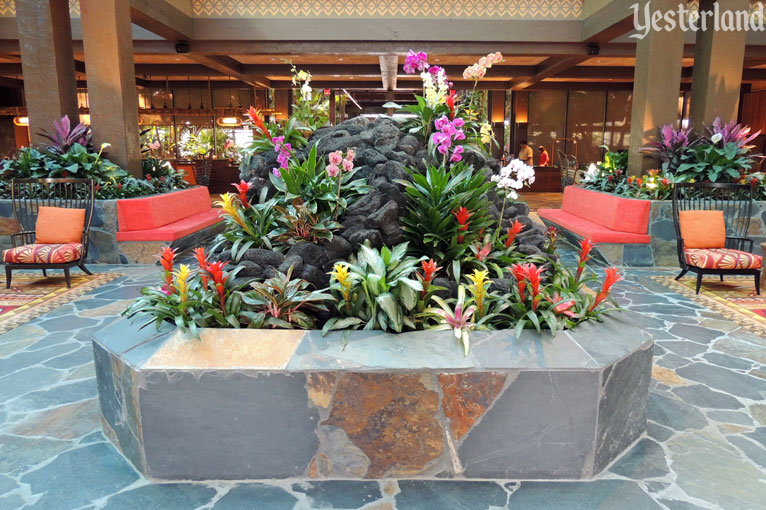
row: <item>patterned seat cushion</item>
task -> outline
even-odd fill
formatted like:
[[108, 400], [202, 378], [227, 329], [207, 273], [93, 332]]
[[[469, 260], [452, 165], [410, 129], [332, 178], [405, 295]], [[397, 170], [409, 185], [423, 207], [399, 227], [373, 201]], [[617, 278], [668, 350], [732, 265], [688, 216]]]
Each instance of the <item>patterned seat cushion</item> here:
[[688, 249], [684, 250], [685, 261], [689, 265], [704, 269], [717, 269], [728, 270], [751, 269], [760, 269], [762, 266], [762, 257], [758, 255], [738, 250], [722, 248], [716, 248], [714, 249]]
[[3, 259], [5, 263], [18, 264], [61, 264], [70, 262], [80, 259], [82, 255], [83, 246], [79, 243], [71, 243], [69, 244], [29, 244], [5, 250], [3, 253]]

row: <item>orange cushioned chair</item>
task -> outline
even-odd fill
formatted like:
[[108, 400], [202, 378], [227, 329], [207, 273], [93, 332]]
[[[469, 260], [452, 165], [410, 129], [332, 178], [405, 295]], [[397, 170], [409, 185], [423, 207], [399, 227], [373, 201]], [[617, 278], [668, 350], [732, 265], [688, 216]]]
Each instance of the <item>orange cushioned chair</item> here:
[[676, 277], [676, 281], [689, 272], [697, 273], [696, 292], [699, 293], [704, 274], [719, 275], [722, 281], [725, 275], [745, 275], [754, 277], [756, 293], [760, 295], [760, 273], [763, 263], [762, 257], [753, 253], [753, 240], [746, 237], [752, 213], [752, 187], [748, 184], [708, 183], [681, 183], [675, 185], [673, 196], [673, 216], [677, 237], [678, 255], [681, 273]]
[[76, 265], [87, 274], [92, 274], [84, 265], [88, 247], [88, 234], [94, 207], [94, 184], [92, 180], [82, 179], [14, 179], [11, 183], [11, 190], [14, 215], [21, 231], [11, 235], [12, 248], [3, 251], [6, 275], [6, 288], [10, 288], [13, 269], [41, 269], [45, 277], [47, 269], [64, 269], [67, 287], [71, 287], [70, 268]]

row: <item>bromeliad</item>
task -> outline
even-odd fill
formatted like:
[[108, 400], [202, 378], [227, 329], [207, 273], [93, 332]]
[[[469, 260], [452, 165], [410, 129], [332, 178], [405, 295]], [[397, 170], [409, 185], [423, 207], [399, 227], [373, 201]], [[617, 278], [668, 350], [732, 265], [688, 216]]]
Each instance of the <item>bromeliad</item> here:
[[597, 295], [593, 303], [589, 308], [589, 312], [592, 311], [608, 297], [612, 287], [616, 283], [622, 280], [623, 276], [618, 271], [616, 267], [605, 268], [606, 277], [601, 290]]
[[[463, 206], [456, 210], [452, 211], [459, 225], [458, 231], [467, 231], [470, 223], [469, 218], [474, 214]], [[458, 244], [462, 244], [465, 236], [464, 234], [458, 234], [457, 241]]]
[[508, 228], [508, 236], [505, 242], [506, 249], [509, 249], [515, 240], [517, 235], [525, 229], [525, 225], [521, 223], [517, 218], [512, 224], [510, 228]]
[[472, 319], [477, 307], [472, 305], [465, 308], [465, 288], [461, 284], [458, 288], [458, 295], [454, 310], [443, 300], [436, 295], [432, 298], [441, 308], [432, 307], [425, 310], [423, 315], [437, 317], [440, 323], [432, 329], [443, 330], [452, 329], [456, 338], [462, 342], [464, 349], [465, 356], [467, 356], [470, 348], [470, 341], [469, 334], [476, 326]]

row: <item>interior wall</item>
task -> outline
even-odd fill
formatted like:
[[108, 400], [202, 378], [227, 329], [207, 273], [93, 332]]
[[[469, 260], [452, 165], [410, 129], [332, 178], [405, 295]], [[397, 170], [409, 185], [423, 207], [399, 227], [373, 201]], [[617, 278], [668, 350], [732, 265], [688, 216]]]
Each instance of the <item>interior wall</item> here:
[[[569, 91], [566, 136], [577, 140], [577, 154], [578, 162], [586, 162], [597, 161], [601, 159], [601, 151], [600, 147], [604, 142], [605, 111], [607, 96], [607, 91]], [[575, 144], [568, 144], [567, 148], [569, 153], [573, 153]]]

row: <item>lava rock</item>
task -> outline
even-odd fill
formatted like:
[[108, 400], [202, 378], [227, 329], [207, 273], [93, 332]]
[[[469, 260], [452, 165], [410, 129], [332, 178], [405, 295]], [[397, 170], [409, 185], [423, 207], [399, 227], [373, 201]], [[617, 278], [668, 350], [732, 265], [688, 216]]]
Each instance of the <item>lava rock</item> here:
[[339, 235], [334, 235], [332, 239], [324, 242], [324, 247], [326, 251], [326, 256], [329, 261], [334, 261], [346, 259], [353, 253], [353, 248], [349, 242], [343, 237]]
[[379, 164], [385, 164], [388, 158], [376, 150], [370, 148], [361, 150], [357, 156], [357, 159], [367, 165], [373, 167]]
[[263, 266], [249, 260], [242, 260], [237, 266], [242, 268], [237, 275], [239, 276], [254, 278], [262, 277], [264, 269]]
[[376, 121], [376, 125], [372, 133], [374, 147], [378, 151], [383, 153], [396, 147], [399, 140], [399, 134], [400, 132], [398, 124], [394, 120], [380, 117]]
[[352, 229], [342, 233], [343, 237], [347, 239], [355, 251], [366, 241], [370, 241], [371, 246], [375, 248], [380, 248], [383, 244], [381, 233], [377, 230], [373, 229]]
[[265, 268], [267, 266], [279, 267], [284, 260], [284, 255], [275, 251], [264, 249], [257, 248], [248, 250], [242, 255], [242, 260], [245, 260], [253, 262]]
[[409, 155], [415, 155], [420, 148], [423, 144], [417, 137], [408, 134], [403, 137], [399, 140], [398, 148], [402, 151]]
[[387, 202], [379, 209], [369, 216], [369, 220], [371, 224], [381, 229], [385, 226], [390, 225], [398, 225], [399, 208], [396, 202], [391, 200]]
[[326, 255], [324, 247], [317, 244], [306, 242], [300, 242], [293, 245], [287, 252], [286, 257], [296, 256], [300, 256], [305, 263], [314, 263], [319, 266], [324, 261], [321, 259], [326, 259]]
[[286, 275], [292, 266], [292, 275], [296, 275], [301, 274], [304, 266], [304, 260], [301, 256], [297, 255], [292, 255], [288, 254], [285, 258], [284, 262], [278, 267], [279, 271]]
[[452, 280], [445, 278], [441, 277], [433, 278], [432, 285], [445, 288], [445, 290], [436, 291], [434, 294], [444, 299], [448, 299], [457, 296], [457, 284]]
[[386, 182], [381, 184], [377, 189], [377, 190], [385, 195], [388, 200], [396, 202], [399, 208], [400, 213], [402, 213], [406, 210], [407, 206], [407, 196], [400, 190], [398, 185]]
[[505, 294], [510, 292], [511, 279], [505, 278], [493, 278], [489, 289], [491, 293], [492, 292], [496, 291], [501, 294]]
[[317, 289], [322, 289], [329, 286], [329, 276], [316, 266], [309, 264], [305, 264], [300, 274], [300, 278], [310, 283]]
[[348, 207], [346, 214], [349, 216], [369, 216], [379, 209], [383, 205], [384, 201], [383, 202], [384, 195], [374, 190], [373, 190]]

